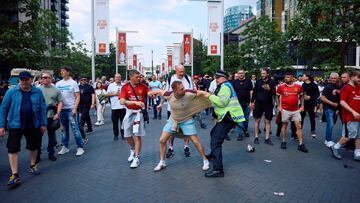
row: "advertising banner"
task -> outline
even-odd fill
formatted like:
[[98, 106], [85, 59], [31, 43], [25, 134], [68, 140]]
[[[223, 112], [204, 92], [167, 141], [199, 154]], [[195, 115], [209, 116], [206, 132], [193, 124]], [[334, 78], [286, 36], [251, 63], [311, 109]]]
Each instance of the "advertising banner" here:
[[98, 55], [108, 55], [109, 53], [109, 24], [110, 26], [109, 19], [109, 0], [95, 0], [94, 11], [94, 16], [95, 36], [95, 53]]
[[191, 66], [192, 61], [191, 56], [192, 52], [191, 41], [191, 35], [189, 34], [184, 34], [183, 37], [183, 45], [184, 51], [183, 49], [184, 57], [184, 65], [187, 66]]
[[133, 69], [137, 69], [137, 56], [135, 53], [133, 56]]
[[126, 33], [120, 33], [120, 31], [117, 35], [117, 42], [118, 55], [117, 60], [118, 58], [118, 64], [121, 65], [126, 65], [127, 61], [126, 58], [127, 54], [126, 45]]
[[221, 54], [220, 48], [221, 46], [221, 33], [223, 29], [223, 20], [222, 18], [223, 14], [222, 1], [210, 2], [209, 0], [208, 5], [208, 41], [209, 39], [208, 48], [208, 55], [211, 56], [220, 56]]
[[172, 71], [173, 65], [172, 55], [168, 55], [168, 70], [170, 73], [171, 69]]

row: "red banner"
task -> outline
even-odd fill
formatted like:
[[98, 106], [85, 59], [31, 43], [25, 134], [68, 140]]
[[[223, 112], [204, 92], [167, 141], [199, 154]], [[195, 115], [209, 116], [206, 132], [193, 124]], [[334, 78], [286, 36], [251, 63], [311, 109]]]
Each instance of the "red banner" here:
[[135, 53], [133, 56], [133, 68], [136, 69], [137, 69], [137, 56]]
[[190, 66], [192, 62], [191, 55], [191, 49], [192, 51], [191, 44], [191, 35], [189, 34], [184, 34], [183, 39], [183, 44], [184, 52], [183, 50], [184, 56], [184, 65], [189, 66]]
[[117, 38], [118, 44], [118, 64], [121, 65], [126, 65], [126, 60], [127, 62], [126, 57], [126, 33], [118, 33], [118, 40]]
[[165, 63], [162, 63], [162, 72], [165, 72]]
[[172, 63], [172, 55], [168, 55], [168, 71], [170, 72], [172, 69], [173, 64]]

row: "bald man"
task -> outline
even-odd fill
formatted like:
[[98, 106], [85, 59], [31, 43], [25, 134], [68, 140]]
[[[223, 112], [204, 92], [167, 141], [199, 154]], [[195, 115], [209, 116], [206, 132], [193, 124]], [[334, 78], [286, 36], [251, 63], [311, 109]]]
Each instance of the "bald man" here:
[[[185, 71], [185, 67], [182, 65], [177, 65], [175, 68], [175, 73], [173, 76], [169, 77], [167, 82], [166, 85], [166, 91], [173, 91], [172, 87], [171, 86], [174, 81], [181, 81], [184, 86], [185, 90], [194, 90], [194, 87], [193, 82], [190, 76], [186, 75]], [[175, 137], [173, 136], [172, 136], [169, 142], [169, 148], [166, 157], [169, 158], [174, 156], [174, 152], [173, 145]], [[184, 156], [188, 157], [190, 156], [189, 143], [189, 139], [185, 137], [184, 142]], [[169, 120], [169, 118], [171, 114], [171, 107], [168, 103], [167, 111], [168, 110], [167, 117]], [[158, 108], [159, 109], [162, 107], [163, 103], [163, 98], [162, 101]]]

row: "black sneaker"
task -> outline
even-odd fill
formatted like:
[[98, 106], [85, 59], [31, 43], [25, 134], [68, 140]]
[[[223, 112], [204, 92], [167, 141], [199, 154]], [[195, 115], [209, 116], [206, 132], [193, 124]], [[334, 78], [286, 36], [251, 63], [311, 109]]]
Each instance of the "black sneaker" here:
[[174, 155], [174, 150], [169, 148], [167, 154], [166, 153], [166, 158], [170, 158], [171, 156], [171, 159]]
[[158, 116], [158, 120], [161, 120], [163, 118], [159, 117]]
[[95, 132], [91, 129], [87, 129], [85, 132], [85, 134], [89, 134]]
[[275, 145], [271, 142], [270, 138], [266, 139], [265, 139], [264, 143], [270, 145]]
[[308, 149], [306, 148], [304, 144], [302, 144], [298, 146], [298, 150], [304, 152], [304, 153], [308, 153]]
[[245, 137], [249, 137], [249, 134], [247, 130], [245, 133]]
[[237, 140], [238, 141], [242, 141], [243, 139], [243, 135], [241, 134], [239, 134]]
[[209, 154], [205, 155], [206, 157], [209, 161], [214, 159], [214, 155], [213, 157], [212, 154]]
[[254, 144], [259, 144], [259, 138], [256, 137], [254, 140]]
[[151, 119], [156, 120], [157, 120], [157, 117], [154, 117]]
[[231, 138], [227, 135], [224, 139], [228, 141], [231, 141]]
[[185, 157], [189, 157], [190, 156], [190, 152], [189, 147], [185, 147], [184, 150], [184, 155]]
[[119, 139], [118, 136], [113, 136], [115, 137], [112, 139], [117, 140]]
[[281, 145], [281, 149], [286, 149], [287, 148], [286, 143], [287, 142], [282, 142]]
[[58, 160], [57, 159], [54, 155], [55, 154], [49, 154], [48, 158], [49, 156], [49, 160], [54, 161]]

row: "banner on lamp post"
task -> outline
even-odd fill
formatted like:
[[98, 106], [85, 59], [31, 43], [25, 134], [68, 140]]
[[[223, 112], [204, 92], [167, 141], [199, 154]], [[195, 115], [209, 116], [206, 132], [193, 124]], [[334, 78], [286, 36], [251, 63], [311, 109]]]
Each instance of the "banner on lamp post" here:
[[211, 56], [220, 56], [221, 54], [221, 49], [220, 51], [221, 43], [221, 33], [223, 29], [223, 23], [222, 14], [223, 10], [222, 5], [222, 1], [217, 1], [219, 2], [208, 2], [208, 38], [209, 42], [208, 45], [208, 55]]
[[98, 55], [108, 55], [109, 53], [109, 0], [95, 0], [94, 11], [95, 26], [95, 44], [96, 42], [95, 53]]
[[127, 63], [129, 71], [131, 68], [132, 70], [133, 60], [133, 49], [130, 45], [128, 48], [127, 46]]
[[161, 70], [162, 73], [165, 72], [165, 63], [162, 63], [162, 72]]
[[133, 56], [133, 69], [137, 69], [137, 56], [135, 53]]
[[172, 60], [173, 64], [177, 65], [180, 64], [180, 46], [173, 46], [172, 49]]
[[191, 35], [189, 34], [184, 34], [183, 37], [183, 47], [184, 51], [183, 49], [184, 57], [184, 65], [187, 66], [191, 66], [192, 60], [191, 56], [192, 52], [191, 42], [192, 38], [191, 40]]
[[127, 61], [126, 58], [127, 54], [126, 45], [126, 33], [120, 33], [120, 31], [117, 35], [117, 39], [118, 45], [117, 43], [118, 55], [118, 64], [121, 65], [126, 65]]
[[173, 64], [172, 55], [168, 55], [168, 71], [169, 73], [172, 69]]

